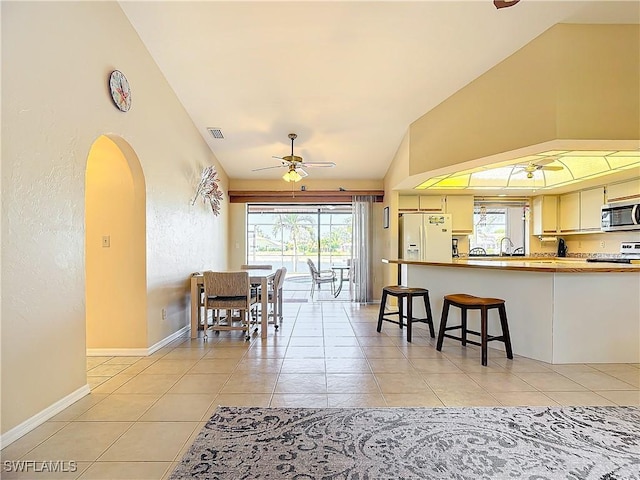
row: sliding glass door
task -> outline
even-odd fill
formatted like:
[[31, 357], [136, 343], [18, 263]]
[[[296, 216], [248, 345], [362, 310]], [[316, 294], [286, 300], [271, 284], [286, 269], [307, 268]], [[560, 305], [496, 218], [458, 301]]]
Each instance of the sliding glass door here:
[[351, 205], [249, 205], [247, 223], [247, 263], [271, 263], [274, 267], [285, 266], [291, 274], [308, 273], [307, 258], [311, 258], [319, 269], [330, 269], [334, 263], [347, 264], [351, 256], [352, 242], [351, 238], [352, 222]]

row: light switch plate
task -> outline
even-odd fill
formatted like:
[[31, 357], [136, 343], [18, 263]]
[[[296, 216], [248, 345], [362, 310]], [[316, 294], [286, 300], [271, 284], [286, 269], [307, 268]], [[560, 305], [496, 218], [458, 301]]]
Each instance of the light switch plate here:
[[106, 235], [102, 237], [102, 247], [110, 247], [110, 236]]

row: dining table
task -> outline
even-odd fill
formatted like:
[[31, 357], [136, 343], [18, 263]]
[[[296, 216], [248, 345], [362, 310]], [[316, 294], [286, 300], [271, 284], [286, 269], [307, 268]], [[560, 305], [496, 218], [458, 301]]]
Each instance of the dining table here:
[[[334, 293], [334, 297], [338, 297], [341, 292], [343, 285], [344, 280], [349, 280], [349, 274], [350, 266], [346, 264], [335, 264], [330, 267], [338, 274], [336, 276], [339, 281], [338, 286]], [[346, 279], [344, 274], [345, 270], [347, 273]]]
[[[267, 338], [268, 320], [268, 287], [269, 283], [273, 281], [276, 273], [275, 269], [249, 269], [241, 271], [248, 272], [251, 286], [260, 286], [261, 292], [265, 292], [261, 296], [261, 309], [260, 313], [261, 333], [261, 338]], [[201, 273], [194, 273], [191, 277], [191, 284], [190, 288], [191, 300], [191, 338], [197, 338], [199, 328], [202, 316], [201, 317], [202, 306], [200, 300], [204, 290], [204, 275]], [[238, 270], [228, 270], [232, 272]]]

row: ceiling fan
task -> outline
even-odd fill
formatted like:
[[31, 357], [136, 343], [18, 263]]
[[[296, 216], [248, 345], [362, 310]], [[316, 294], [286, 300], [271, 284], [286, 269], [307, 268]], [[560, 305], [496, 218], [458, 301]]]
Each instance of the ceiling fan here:
[[296, 182], [309, 175], [302, 167], [309, 167], [313, 168], [320, 167], [333, 167], [337, 164], [333, 162], [304, 162], [302, 157], [294, 155], [293, 145], [294, 141], [297, 137], [296, 133], [291, 133], [287, 136], [291, 141], [291, 154], [283, 157], [275, 156], [272, 157], [281, 161], [280, 165], [255, 169], [251, 171], [257, 171], [285, 167], [289, 170], [281, 177], [288, 182]]
[[539, 170], [554, 171], [558, 171], [563, 169], [565, 167], [558, 165], [547, 165], [557, 160], [554, 158], [549, 158], [535, 162], [530, 162], [527, 164], [523, 164], [515, 165], [521, 167], [517, 172], [526, 172], [526, 176], [530, 179], [534, 177], [534, 172]]

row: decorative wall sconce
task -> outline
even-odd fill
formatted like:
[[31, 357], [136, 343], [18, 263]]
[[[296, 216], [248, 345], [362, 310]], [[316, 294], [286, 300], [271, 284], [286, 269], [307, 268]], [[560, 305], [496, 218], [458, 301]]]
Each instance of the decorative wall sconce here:
[[217, 172], [213, 166], [210, 166], [203, 169], [200, 182], [196, 190], [196, 193], [190, 205], [194, 205], [199, 195], [202, 196], [204, 202], [210, 204], [214, 215], [219, 215], [220, 211], [220, 203], [223, 197], [223, 193], [219, 187], [219, 179], [217, 176]]

